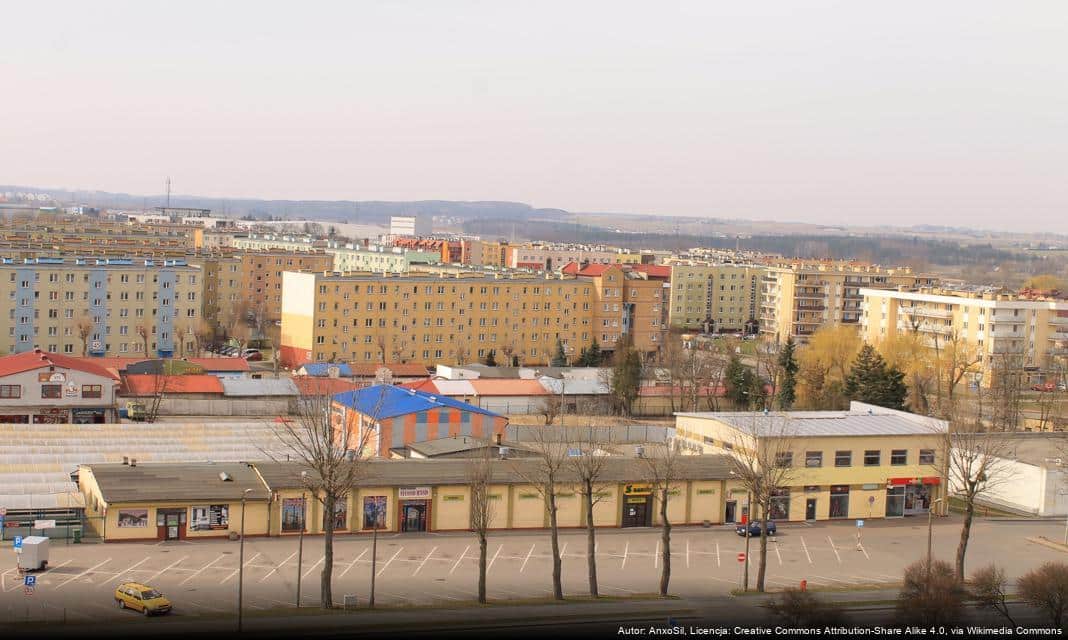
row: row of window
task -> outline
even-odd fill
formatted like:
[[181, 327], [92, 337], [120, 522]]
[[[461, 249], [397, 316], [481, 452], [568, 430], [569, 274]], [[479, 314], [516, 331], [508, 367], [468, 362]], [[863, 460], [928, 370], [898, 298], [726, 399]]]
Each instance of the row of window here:
[[[891, 466], [904, 466], [909, 464], [908, 449], [894, 449], [890, 451], [889, 462]], [[853, 452], [849, 450], [839, 450], [834, 453], [834, 467], [853, 467]], [[809, 468], [818, 468], [823, 466], [823, 451], [807, 451], [804, 457], [804, 467]], [[882, 462], [882, 450], [864, 450], [863, 455], [863, 466], [880, 466]], [[918, 464], [935, 464], [935, 451], [931, 449], [920, 449], [918, 455]], [[777, 465], [781, 467], [793, 467], [793, 452], [778, 452], [776, 459]]]
[[[40, 397], [44, 399], [58, 399], [62, 398], [63, 390], [63, 384], [42, 384], [40, 390]], [[0, 399], [18, 399], [22, 397], [22, 385], [0, 385]], [[103, 389], [102, 385], [81, 385], [80, 398], [102, 398], [103, 394]]]

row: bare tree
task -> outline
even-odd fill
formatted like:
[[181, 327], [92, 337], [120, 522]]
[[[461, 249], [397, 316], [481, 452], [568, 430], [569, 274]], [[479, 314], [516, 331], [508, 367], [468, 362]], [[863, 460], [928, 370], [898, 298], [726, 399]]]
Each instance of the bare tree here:
[[677, 491], [677, 484], [681, 476], [681, 461], [683, 454], [682, 449], [672, 441], [666, 444], [650, 445], [646, 447], [646, 454], [642, 459], [645, 469], [645, 476], [651, 485], [653, 493], [657, 500], [660, 513], [661, 527], [661, 574], [659, 584], [659, 592], [661, 596], [667, 596], [671, 574], [671, 524], [668, 514], [669, 501], [673, 491]]
[[215, 338], [215, 329], [213, 325], [205, 320], [202, 320], [197, 326], [194, 334], [197, 350], [197, 356], [201, 355], [206, 345], [210, 344]]
[[470, 355], [470, 345], [464, 340], [458, 340], [455, 344], [454, 348], [455, 354], [456, 364], [461, 365], [467, 363]]
[[566, 435], [562, 429], [545, 427], [531, 430], [532, 438], [524, 445], [534, 454], [530, 457], [523, 459], [521, 464], [513, 463], [514, 470], [526, 482], [533, 486], [543, 499], [549, 517], [552, 561], [552, 578], [554, 599], [564, 600], [562, 584], [562, 566], [559, 541], [558, 514], [558, 498], [561, 488], [560, 483], [566, 470], [568, 461], [568, 445]]
[[1004, 570], [992, 564], [973, 572], [970, 591], [973, 599], [979, 608], [991, 610], [1006, 618], [1013, 627], [1017, 625], [1011, 614], [1007, 605], [1008, 595], [1007, 591], [1008, 583]]
[[596, 538], [594, 508], [607, 495], [597, 486], [608, 463], [609, 457], [608, 445], [595, 437], [595, 430], [589, 426], [586, 436], [576, 443], [580, 455], [568, 457], [568, 466], [577, 478], [577, 491], [582, 498], [584, 507], [587, 535], [587, 565], [590, 597], [599, 598], [596, 557]]
[[554, 394], [542, 399], [538, 405], [539, 413], [543, 418], [546, 426], [551, 425], [562, 412], [563, 404], [559, 396]]
[[144, 349], [144, 355], [147, 359], [149, 356], [149, 338], [153, 332], [153, 327], [147, 324], [148, 323], [137, 326], [136, 331], [139, 337], [141, 338]]
[[[981, 355], [965, 338], [954, 331], [944, 338], [937, 333], [933, 333], [932, 342], [935, 353], [935, 366], [937, 370], [935, 378], [936, 386], [935, 393], [940, 403], [946, 402], [951, 405], [954, 401], [956, 388], [967, 374], [976, 370], [976, 366], [981, 362]], [[944, 414], [952, 409], [944, 409], [940, 407], [940, 412]]]
[[487, 573], [488, 533], [494, 518], [493, 497], [490, 492], [493, 473], [493, 456], [494, 448], [490, 441], [485, 441], [474, 457], [468, 458], [466, 472], [471, 501], [470, 513], [471, 529], [475, 533], [479, 546], [478, 593], [478, 602], [485, 604], [487, 600]]
[[[795, 475], [794, 461], [796, 440], [790, 419], [786, 414], [754, 415], [736, 421], [736, 432], [732, 442], [731, 471], [733, 477], [739, 480], [749, 495], [749, 518], [753, 519], [757, 510], [761, 520], [758, 573], [756, 586], [758, 591], [764, 592], [767, 562], [767, 528], [773, 509], [773, 501], [781, 490], [788, 487]], [[748, 563], [744, 588], [748, 590]]]
[[374, 408], [364, 413], [371, 426], [362, 428], [355, 434], [345, 425], [335, 421], [331, 397], [324, 381], [320, 381], [321, 387], [299, 398], [297, 408], [297, 421], [284, 421], [280, 432], [276, 433], [277, 438], [295, 458], [310, 470], [306, 484], [312, 495], [323, 505], [324, 519], [324, 556], [320, 589], [320, 608], [333, 609], [332, 586], [336, 506], [368, 475], [367, 445], [375, 431], [378, 416], [386, 399], [385, 388], [380, 388], [377, 394], [369, 399]]
[[1018, 592], [1020, 597], [1030, 605], [1043, 611], [1054, 628], [1060, 629], [1065, 615], [1068, 611], [1068, 564], [1053, 562], [1048, 562], [1037, 568], [1032, 570], [1018, 579]]
[[145, 422], [154, 423], [159, 417], [163, 401], [167, 392], [169, 383], [169, 377], [167, 374], [167, 367], [162, 367], [158, 373], [153, 376], [153, 391], [146, 408]]
[[94, 324], [91, 317], [86, 313], [78, 320], [76, 328], [78, 336], [82, 344], [82, 357], [86, 357], [88, 352], [89, 338], [92, 333], [94, 328]]

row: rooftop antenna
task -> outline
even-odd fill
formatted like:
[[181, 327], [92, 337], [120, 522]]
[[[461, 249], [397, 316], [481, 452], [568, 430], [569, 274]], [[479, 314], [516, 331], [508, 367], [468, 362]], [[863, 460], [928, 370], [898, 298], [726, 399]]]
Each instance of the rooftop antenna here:
[[169, 175], [166, 179], [166, 207], [169, 208], [170, 206], [171, 182]]

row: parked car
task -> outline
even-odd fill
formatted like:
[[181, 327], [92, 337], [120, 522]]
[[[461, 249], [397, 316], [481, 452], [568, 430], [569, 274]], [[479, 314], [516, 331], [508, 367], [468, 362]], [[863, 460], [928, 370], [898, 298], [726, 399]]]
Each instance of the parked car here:
[[[749, 537], [759, 537], [761, 534], [761, 522], [757, 520], [748, 522], [748, 527]], [[769, 536], [776, 535], [777, 529], [776, 525], [774, 521], [769, 520], [767, 524], [767, 532]], [[746, 536], [747, 525], [743, 524], [739, 524], [736, 528], [736, 533], [740, 536]]]
[[257, 349], [245, 349], [242, 353], [243, 358], [249, 361], [262, 361], [263, 357], [262, 353]]
[[1031, 390], [1035, 391], [1044, 392], [1050, 392], [1054, 391], [1058, 389], [1057, 384], [1053, 382], [1048, 382], [1032, 385]]
[[230, 357], [237, 355], [238, 351], [237, 347], [229, 346], [225, 346], [220, 352], [220, 354], [225, 356]]
[[115, 589], [114, 598], [120, 609], [131, 609], [144, 614], [145, 616], [163, 614], [170, 612], [172, 608], [171, 602], [158, 591], [141, 583], [131, 582], [124, 582]]

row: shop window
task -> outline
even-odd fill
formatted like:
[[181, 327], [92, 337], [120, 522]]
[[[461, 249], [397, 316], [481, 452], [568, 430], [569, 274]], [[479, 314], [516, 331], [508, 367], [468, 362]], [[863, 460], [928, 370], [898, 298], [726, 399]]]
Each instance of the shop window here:
[[890, 458], [891, 465], [898, 466], [907, 465], [907, 450], [892, 450]]
[[933, 449], [921, 449], [919, 452], [919, 464], [935, 464], [935, 453]]
[[56, 384], [43, 384], [41, 387], [41, 398], [52, 399], [60, 399], [62, 396], [62, 385]]
[[822, 452], [818, 451], [808, 451], [805, 456], [805, 466], [809, 468], [817, 468], [822, 466]]
[[850, 451], [836, 451], [835, 456], [835, 467], [851, 467], [852, 452]]
[[782, 468], [788, 468], [792, 466], [792, 452], [780, 452], [776, 454], [776, 466]]
[[864, 454], [864, 466], [879, 466], [881, 463], [881, 452], [878, 450], [866, 450]]
[[102, 398], [102, 385], [82, 385], [81, 394], [81, 398]]
[[770, 503], [769, 519], [776, 520], [789, 520], [790, 496], [789, 489], [780, 489], [773, 492]]
[[847, 518], [849, 513], [849, 485], [832, 485], [830, 491], [830, 508], [829, 517], [833, 519], [836, 518]]

